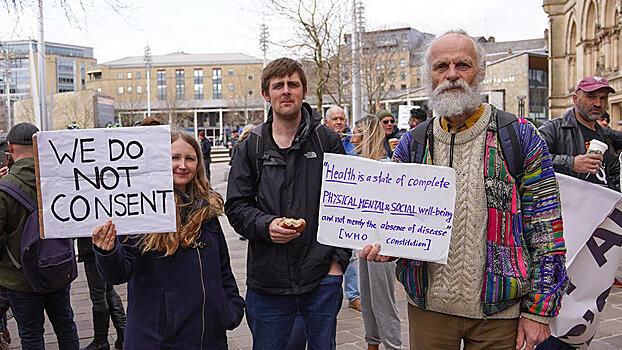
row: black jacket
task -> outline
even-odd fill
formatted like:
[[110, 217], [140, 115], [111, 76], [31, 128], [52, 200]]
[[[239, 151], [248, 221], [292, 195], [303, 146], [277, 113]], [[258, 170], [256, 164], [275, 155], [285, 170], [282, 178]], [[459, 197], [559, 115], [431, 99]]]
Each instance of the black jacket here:
[[210, 141], [206, 138], [204, 138], [201, 142], [201, 149], [204, 161], [205, 164], [209, 164], [211, 161], [211, 145]]
[[[544, 122], [539, 129], [539, 131], [546, 142], [551, 156], [555, 172], [556, 172], [579, 178], [579, 174], [573, 171], [574, 156], [586, 153], [585, 142], [574, 113], [574, 107], [566, 112], [561, 118], [557, 118]], [[607, 172], [607, 181], [609, 188], [620, 191], [619, 179], [620, 173], [620, 165], [609, 137], [606, 136], [602, 127], [596, 123], [595, 130], [608, 145], [608, 149], [604, 155], [604, 161]]]
[[[296, 295], [312, 291], [328, 273], [331, 259], [337, 261], [345, 271], [351, 254], [350, 250], [320, 244], [316, 241], [322, 174], [322, 152], [345, 154], [338, 134], [324, 126], [316, 134], [315, 127], [321, 122], [321, 116], [314, 112], [308, 104], [303, 103], [301, 124], [285, 158], [270, 139], [273, 117], [270, 109], [267, 122], [262, 124], [262, 137], [265, 147], [259, 184], [256, 183], [253, 157], [256, 153], [258, 136], [253, 133], [239, 144], [229, 175], [225, 212], [230, 223], [237, 233], [249, 239], [247, 265], [247, 286], [255, 292], [270, 295]], [[299, 237], [285, 244], [272, 243], [268, 228], [271, 221], [279, 217], [304, 218], [307, 225]], [[320, 146], [318, 136], [319, 132], [327, 135]]]

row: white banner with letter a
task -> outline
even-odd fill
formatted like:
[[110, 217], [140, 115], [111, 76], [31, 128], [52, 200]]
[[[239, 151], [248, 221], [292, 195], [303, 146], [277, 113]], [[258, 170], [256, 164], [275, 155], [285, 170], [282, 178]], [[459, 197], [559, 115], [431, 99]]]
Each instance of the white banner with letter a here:
[[555, 174], [559, 183], [564, 225], [564, 234], [567, 250], [567, 258], [566, 265], [570, 282], [562, 303], [559, 315], [550, 325], [552, 334], [567, 343], [580, 349], [587, 349], [598, 329], [600, 322], [600, 314], [603, 312], [622, 253], [622, 195], [612, 190], [568, 176]]

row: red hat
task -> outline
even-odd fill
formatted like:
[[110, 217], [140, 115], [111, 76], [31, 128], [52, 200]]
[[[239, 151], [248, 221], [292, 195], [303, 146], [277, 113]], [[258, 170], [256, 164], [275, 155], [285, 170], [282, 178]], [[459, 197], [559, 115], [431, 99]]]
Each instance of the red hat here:
[[594, 76], [590, 77], [586, 77], [582, 79], [579, 83], [576, 88], [575, 93], [581, 90], [585, 92], [591, 92], [603, 88], [607, 88], [611, 93], [615, 93], [615, 90], [610, 86], [608, 81], [606, 78], [598, 76]]

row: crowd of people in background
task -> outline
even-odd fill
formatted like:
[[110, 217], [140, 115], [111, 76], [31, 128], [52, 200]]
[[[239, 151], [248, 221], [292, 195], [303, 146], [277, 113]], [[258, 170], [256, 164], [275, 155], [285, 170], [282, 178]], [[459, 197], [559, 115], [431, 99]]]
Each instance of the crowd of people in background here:
[[[349, 125], [343, 108], [332, 105], [323, 116], [306, 103], [307, 81], [302, 65], [288, 57], [274, 60], [264, 68], [261, 84], [262, 97], [271, 105], [266, 122], [232, 131], [225, 144], [230, 156], [226, 201], [210, 186], [212, 143], [201, 130], [197, 140], [190, 132], [171, 130], [172, 170], [177, 221], [176, 232], [124, 237], [110, 220], [101, 223], [88, 238], [78, 239], [79, 261], [83, 262], [92, 307], [93, 339], [84, 350], [110, 349], [108, 336], [111, 320], [116, 332], [115, 348], [227, 349], [226, 331], [237, 327], [245, 314], [255, 350], [336, 349], [337, 318], [344, 292], [350, 308], [362, 313], [367, 349], [402, 349], [401, 324], [395, 297], [395, 279], [402, 284], [408, 296], [408, 321], [410, 349], [486, 349], [490, 348], [569, 349], [562, 340], [550, 336], [549, 322], [557, 315], [568, 282], [560, 203], [554, 172], [567, 174], [620, 192], [620, 152], [622, 148], [622, 131], [610, 129], [606, 98], [614, 90], [603, 77], [586, 77], [577, 85], [573, 99], [575, 106], [559, 118], [545, 122], [538, 130], [530, 122], [482, 102], [478, 89], [485, 76], [485, 56], [481, 47], [463, 31], [450, 31], [433, 40], [426, 53], [430, 98], [428, 107], [412, 107], [407, 130], [398, 128], [395, 114], [381, 108]], [[319, 244], [317, 236], [323, 153], [344, 154], [378, 161], [442, 165], [456, 169], [457, 193], [454, 226], [446, 265], [380, 255], [381, 244], [369, 245], [359, 251]], [[0, 350], [6, 350], [11, 339], [6, 326], [9, 304], [17, 324], [23, 349], [44, 349], [43, 326], [46, 311], [61, 349], [78, 350], [79, 342], [70, 301], [71, 281], [51, 292], [35, 292], [13, 259], [20, 256], [20, 237], [30, 212], [8, 192], [0, 191]], [[37, 201], [32, 137], [38, 130], [33, 124], [23, 123], [12, 127], [6, 139], [7, 156], [0, 170], [0, 183], [10, 183], [27, 197]], [[223, 215], [248, 246], [246, 296], [240, 297], [219, 216]], [[610, 146], [604, 154], [585, 154], [591, 140], [598, 140]], [[285, 218], [305, 218], [303, 231], [281, 224]], [[128, 283], [127, 310], [113, 286]], [[514, 149], [502, 149], [507, 131], [515, 133]], [[163, 125], [156, 117], [141, 120], [136, 126]], [[531, 157], [505, 157], [510, 152]], [[78, 129], [75, 121], [67, 129]], [[505, 219], [489, 220], [490, 215]]]

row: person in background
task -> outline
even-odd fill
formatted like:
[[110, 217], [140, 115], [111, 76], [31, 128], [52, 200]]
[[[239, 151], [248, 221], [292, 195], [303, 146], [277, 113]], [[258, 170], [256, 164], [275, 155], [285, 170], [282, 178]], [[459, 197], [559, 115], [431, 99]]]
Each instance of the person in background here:
[[[351, 137], [349, 128], [348, 128], [344, 110], [340, 107], [335, 105], [330, 107], [326, 112], [325, 121], [325, 125], [339, 134], [343, 144], [346, 154], [352, 155], [356, 155], [355, 147], [351, 142]], [[348, 266], [344, 275], [344, 291], [349, 303], [349, 307], [360, 312], [361, 311], [360, 296], [358, 282], [358, 268], [356, 263], [358, 254], [354, 249]]]
[[427, 120], [427, 112], [422, 108], [414, 108], [410, 110], [410, 115], [409, 120], [408, 122], [411, 130], [413, 129], [419, 124]]
[[211, 153], [211, 142], [205, 136], [205, 135], [203, 131], [199, 131], [198, 135], [200, 140], [202, 154], [205, 167], [206, 176], [209, 182], [210, 181], [211, 181], [210, 173]]
[[227, 348], [226, 330], [232, 330], [240, 324], [243, 316], [244, 300], [240, 297], [234, 276], [231, 270], [228, 249], [218, 217], [223, 211], [223, 198], [210, 187], [205, 175], [200, 146], [194, 136], [184, 131], [171, 131], [172, 168], [178, 228], [175, 232], [129, 236], [122, 240], [118, 239], [114, 223], [109, 220], [94, 230], [92, 237], [98, 271], [105, 280], [114, 284], [128, 283], [128, 310], [124, 349], [208, 349], [219, 350]]
[[390, 112], [385, 109], [382, 109], [377, 112], [377, 116], [380, 121], [385, 132], [385, 139], [384, 146], [386, 151], [389, 158], [392, 158], [393, 154], [393, 148], [388, 140], [395, 139], [399, 139], [402, 135], [397, 128], [394, 116]]
[[[324, 120], [324, 124], [331, 129], [338, 133], [343, 144], [346, 154], [355, 155], [354, 146], [350, 142], [351, 135], [349, 135], [350, 129], [347, 124], [347, 119], [346, 119], [344, 110], [340, 107], [335, 105], [329, 108], [326, 113]], [[356, 297], [358, 297], [358, 292], [356, 292]]]
[[[401, 335], [401, 326], [398, 312], [395, 303], [394, 287], [396, 262], [389, 262], [385, 263], [369, 261], [359, 258], [361, 306], [365, 330], [365, 340], [368, 344], [368, 350], [378, 350], [380, 342], [384, 344], [385, 349], [397, 350], [402, 348]], [[390, 161], [384, 148], [385, 134], [383, 127], [376, 116], [368, 115], [355, 123], [354, 131], [355, 135], [352, 139], [358, 155], [365, 158], [382, 161]]]
[[[27, 281], [22, 268], [18, 269], [12, 261], [11, 256], [17, 261], [21, 261], [20, 248], [20, 242], [25, 222], [30, 213], [12, 197], [3, 191], [0, 192], [0, 286], [6, 288], [11, 309], [17, 324], [23, 350], [44, 350], [44, 325], [45, 321], [44, 312], [48, 317], [53, 327], [60, 349], [67, 350], [77, 350], [79, 346], [79, 340], [73, 312], [70, 302], [70, 283], [61, 289], [46, 293], [38, 293], [34, 291]], [[6, 140], [14, 162], [9, 173], [0, 180], [15, 185], [36, 203], [37, 197], [34, 152], [32, 137], [39, 129], [30, 123], [21, 123], [12, 127], [7, 136]]]
[[[598, 122], [604, 114], [608, 100], [608, 95], [616, 92], [604, 77], [595, 76], [583, 78], [577, 86], [573, 95], [574, 107], [565, 112], [563, 117], [545, 121], [541, 126], [539, 130], [549, 149], [555, 172], [567, 175], [604, 186], [619, 192], [620, 188], [620, 164], [610, 139]], [[603, 154], [586, 153], [591, 140], [597, 140], [607, 144], [609, 149]]]
[[81, 350], [102, 350], [111, 348], [108, 339], [109, 324], [111, 319], [116, 331], [116, 340], [114, 344], [116, 349], [122, 349], [126, 323], [126, 318], [124, 306], [120, 297], [115, 290], [113, 285], [102, 279], [97, 270], [92, 244], [91, 238], [87, 237], [77, 238], [78, 256], [78, 262], [83, 262], [85, 274], [89, 291], [89, 296], [92, 304], [93, 338], [92, 342]]

